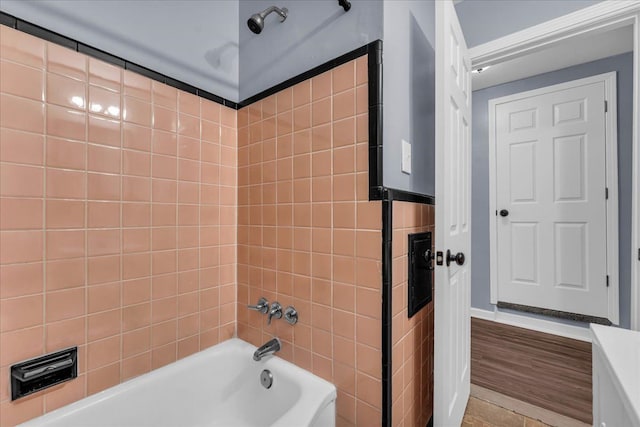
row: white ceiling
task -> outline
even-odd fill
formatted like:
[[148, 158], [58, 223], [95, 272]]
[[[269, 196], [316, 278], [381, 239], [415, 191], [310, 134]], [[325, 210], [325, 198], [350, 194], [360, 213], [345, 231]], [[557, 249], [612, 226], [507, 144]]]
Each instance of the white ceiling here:
[[586, 35], [578, 36], [556, 43], [549, 47], [521, 57], [494, 65], [485, 71], [478, 74], [474, 73], [472, 79], [473, 91], [533, 76], [624, 53], [633, 51], [633, 26], [627, 26], [602, 33], [591, 33]]

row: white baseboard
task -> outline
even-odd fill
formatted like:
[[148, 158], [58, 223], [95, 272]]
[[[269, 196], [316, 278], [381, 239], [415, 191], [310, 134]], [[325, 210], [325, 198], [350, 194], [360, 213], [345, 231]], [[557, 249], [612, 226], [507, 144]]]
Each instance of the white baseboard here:
[[559, 323], [552, 321], [534, 318], [511, 313], [507, 313], [496, 310], [492, 311], [485, 310], [471, 307], [470, 312], [471, 316], [477, 318], [496, 322], [550, 334], [556, 335], [587, 342], [591, 342], [591, 337], [589, 328], [570, 325]]

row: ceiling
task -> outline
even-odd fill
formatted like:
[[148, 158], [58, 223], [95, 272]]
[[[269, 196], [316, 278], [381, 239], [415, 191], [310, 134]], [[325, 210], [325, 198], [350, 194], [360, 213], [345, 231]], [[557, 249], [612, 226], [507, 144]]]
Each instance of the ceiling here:
[[473, 91], [529, 77], [620, 54], [633, 51], [633, 26], [627, 26], [604, 32], [592, 32], [585, 35], [578, 36], [556, 43], [549, 47], [512, 60], [506, 61], [492, 66], [481, 74], [474, 73], [472, 79]]
[[461, 2], [457, 2], [455, 7], [465, 38], [466, 43], [468, 47], [474, 47], [530, 27], [559, 17], [599, 3], [602, 0], [467, 0]]

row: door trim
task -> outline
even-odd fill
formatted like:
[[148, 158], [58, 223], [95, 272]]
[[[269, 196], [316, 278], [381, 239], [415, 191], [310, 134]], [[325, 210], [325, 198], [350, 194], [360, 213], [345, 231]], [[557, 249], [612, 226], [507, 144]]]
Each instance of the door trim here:
[[605, 167], [606, 171], [605, 184], [609, 191], [609, 196], [606, 202], [607, 252], [606, 268], [609, 278], [608, 301], [608, 319], [615, 324], [619, 324], [619, 296], [618, 225], [618, 178], [617, 155], [617, 118], [616, 75], [615, 71], [594, 76], [562, 83], [489, 100], [489, 181], [490, 201], [489, 205], [490, 221], [490, 302], [496, 305], [499, 299], [498, 287], [497, 217], [495, 213], [497, 209], [497, 181], [496, 177], [497, 159], [495, 117], [495, 111], [498, 105], [518, 100], [596, 83], [603, 82], [605, 87], [605, 99], [608, 103], [608, 110], [605, 116]]
[[567, 38], [593, 31], [604, 31], [628, 25], [640, 11], [640, 3], [635, 0], [619, 0], [617, 1], [604, 1], [568, 14], [471, 48], [470, 53], [474, 69], [488, 66], [519, 57]]
[[640, 14], [634, 16], [634, 69], [633, 82], [634, 86], [633, 103], [633, 158], [632, 176], [633, 181], [632, 186], [632, 222], [631, 287], [631, 308], [630, 312], [631, 322], [631, 329], [640, 330], [640, 220], [640, 153], [639, 130], [638, 125], [640, 121], [640, 28], [639, 24]]

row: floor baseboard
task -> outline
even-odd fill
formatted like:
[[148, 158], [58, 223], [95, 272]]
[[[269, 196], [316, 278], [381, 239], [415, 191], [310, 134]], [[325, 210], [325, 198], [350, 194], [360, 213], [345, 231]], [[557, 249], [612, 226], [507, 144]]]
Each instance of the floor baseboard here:
[[586, 323], [594, 323], [609, 326], [612, 324], [610, 320], [602, 317], [593, 316], [556, 310], [511, 303], [498, 301], [497, 306], [498, 309], [505, 309], [546, 316], [552, 318], [571, 320], [572, 321]]

